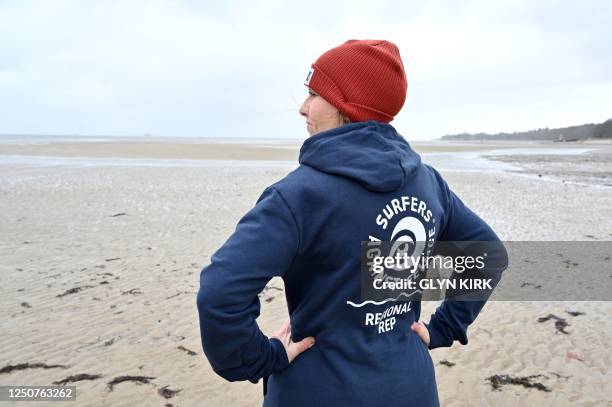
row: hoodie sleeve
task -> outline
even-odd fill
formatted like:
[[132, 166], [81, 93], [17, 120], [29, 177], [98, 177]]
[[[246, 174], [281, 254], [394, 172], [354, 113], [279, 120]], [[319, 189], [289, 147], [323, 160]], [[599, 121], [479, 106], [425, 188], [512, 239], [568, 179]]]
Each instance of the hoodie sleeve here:
[[[443, 179], [438, 174], [448, 203], [444, 224], [439, 240], [446, 243], [442, 245], [447, 252], [435, 252], [435, 254], [457, 256], [478, 255], [483, 253], [478, 251], [483, 245], [475, 243], [471, 246], [468, 242], [495, 242], [486, 246], [493, 249], [487, 253], [487, 268], [484, 272], [489, 276], [494, 277], [492, 287], [494, 288], [508, 264], [508, 256], [505, 248], [491, 227], [462, 202], [460, 198], [451, 190]], [[449, 347], [456, 340], [464, 345], [468, 343], [467, 328], [476, 318], [488, 299], [489, 294], [480, 295], [478, 300], [458, 300], [454, 298], [447, 298], [436, 310], [426, 325], [429, 331], [430, 337], [429, 349], [440, 347]], [[445, 242], [463, 242], [456, 246]], [[476, 271], [467, 269], [464, 275], [468, 277], [470, 272]], [[477, 252], [470, 254], [470, 247]]]
[[260, 302], [258, 296], [270, 279], [276, 276], [282, 276], [289, 268], [299, 248], [299, 235], [295, 219], [284, 199], [275, 188], [269, 187], [263, 193], [254, 207], [239, 222], [234, 232], [218, 251], [211, 257], [211, 263], [202, 270], [200, 277], [200, 286], [197, 298], [202, 345], [205, 354], [215, 372], [229, 381], [248, 380], [255, 383], [261, 378], [283, 369], [289, 364], [283, 345], [278, 339], [265, 337], [255, 320], [260, 315]]

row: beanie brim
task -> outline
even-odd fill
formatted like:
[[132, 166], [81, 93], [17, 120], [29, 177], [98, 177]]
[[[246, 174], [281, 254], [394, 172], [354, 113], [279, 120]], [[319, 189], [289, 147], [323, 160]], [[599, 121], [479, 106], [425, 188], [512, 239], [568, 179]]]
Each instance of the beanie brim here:
[[311, 67], [313, 70], [309, 82], [304, 84], [322, 97], [329, 103], [335, 107], [343, 114], [349, 118], [353, 122], [372, 120], [388, 123], [392, 121], [394, 117], [388, 114], [368, 106], [363, 105], [346, 101], [346, 99], [339, 87], [334, 82], [315, 62]]

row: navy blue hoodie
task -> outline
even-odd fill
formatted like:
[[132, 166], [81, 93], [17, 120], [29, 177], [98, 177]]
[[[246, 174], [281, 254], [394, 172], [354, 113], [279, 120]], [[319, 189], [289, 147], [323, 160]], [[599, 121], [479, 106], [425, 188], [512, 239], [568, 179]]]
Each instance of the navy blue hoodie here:
[[[202, 271], [197, 301], [203, 350], [215, 372], [229, 381], [266, 379], [268, 384], [263, 406], [439, 406], [434, 369], [428, 348], [409, 327], [420, 318], [420, 301], [361, 302], [360, 279], [360, 242], [371, 240], [392, 241], [401, 225], [411, 227], [415, 236], [426, 236], [437, 241], [499, 241], [494, 231], [453, 193], [438, 172], [425, 164], [391, 125], [373, 121], [349, 124], [314, 135], [306, 140], [300, 150], [299, 167], [265, 190], [254, 207], [241, 219], [234, 232]], [[294, 342], [313, 335], [317, 343], [290, 363], [280, 340], [267, 338], [255, 322], [261, 311], [258, 294], [275, 275], [283, 278]], [[431, 338], [429, 349], [452, 346], [453, 341], [467, 344], [467, 328], [475, 319], [486, 301], [446, 301], [439, 306], [427, 325]], [[507, 259], [504, 247], [497, 256]]]

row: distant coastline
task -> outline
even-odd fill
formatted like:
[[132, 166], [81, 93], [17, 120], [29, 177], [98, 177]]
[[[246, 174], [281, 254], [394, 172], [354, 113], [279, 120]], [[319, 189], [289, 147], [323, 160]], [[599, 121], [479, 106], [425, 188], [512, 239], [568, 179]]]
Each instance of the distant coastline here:
[[545, 128], [519, 132], [490, 134], [488, 133], [464, 133], [441, 136], [441, 140], [486, 140], [490, 141], [495, 140], [510, 140], [514, 141], [537, 140], [547, 140], [557, 142], [565, 142], [606, 139], [611, 141], [612, 137], [612, 119], [609, 119], [604, 122], [599, 124], [587, 124], [553, 129]]

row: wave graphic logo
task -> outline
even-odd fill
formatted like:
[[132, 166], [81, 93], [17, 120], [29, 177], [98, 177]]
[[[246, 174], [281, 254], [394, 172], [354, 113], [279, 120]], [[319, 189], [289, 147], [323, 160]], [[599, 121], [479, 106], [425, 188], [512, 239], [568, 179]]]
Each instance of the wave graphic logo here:
[[[391, 239], [392, 245], [388, 257], [394, 257], [398, 255], [403, 258], [404, 254], [412, 259], [412, 265], [416, 264], [425, 251], [427, 237], [425, 227], [419, 218], [408, 216], [401, 219], [395, 226], [391, 235]], [[367, 304], [380, 305], [390, 302], [402, 301], [400, 299], [403, 295], [407, 300], [411, 300], [411, 296], [420, 294], [421, 290], [416, 290], [409, 295], [405, 293], [400, 293], [397, 297], [387, 298], [380, 301], [369, 300], [358, 303], [349, 300], [345, 303], [353, 307], [360, 308]], [[405, 268], [390, 267], [397, 271], [401, 271]], [[414, 274], [408, 278], [415, 278]]]
[[402, 257], [405, 255], [412, 258], [413, 262], [416, 262], [424, 252], [427, 238], [425, 228], [422, 222], [418, 219], [414, 217], [403, 217], [396, 225], [392, 233], [391, 240], [393, 243], [389, 255], [391, 257], [398, 255]]

